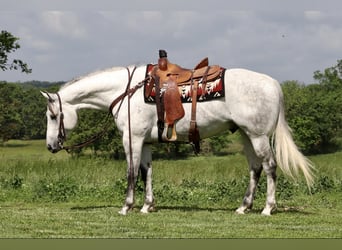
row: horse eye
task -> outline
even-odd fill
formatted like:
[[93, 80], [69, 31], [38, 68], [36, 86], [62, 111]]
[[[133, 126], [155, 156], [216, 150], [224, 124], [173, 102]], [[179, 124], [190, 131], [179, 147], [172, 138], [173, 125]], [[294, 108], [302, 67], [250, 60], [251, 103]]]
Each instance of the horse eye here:
[[55, 115], [50, 115], [51, 120], [56, 120], [57, 118], [57, 116]]

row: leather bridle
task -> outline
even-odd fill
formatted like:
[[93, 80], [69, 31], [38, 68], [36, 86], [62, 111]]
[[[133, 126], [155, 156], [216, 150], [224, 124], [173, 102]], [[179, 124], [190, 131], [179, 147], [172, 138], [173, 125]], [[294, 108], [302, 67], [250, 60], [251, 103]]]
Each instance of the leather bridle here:
[[58, 97], [60, 112], [59, 129], [58, 136], [58, 142], [61, 148], [63, 148], [63, 144], [66, 139], [66, 133], [64, 125], [64, 112], [63, 114], [61, 99], [59, 93], [56, 93], [57, 97]]
[[[63, 146], [63, 144], [66, 139], [66, 133], [64, 125], [64, 117], [61, 98], [58, 92], [56, 94], [58, 98], [59, 106], [59, 125], [57, 138], [60, 149], [64, 149], [68, 152], [73, 149], [80, 148], [88, 145], [92, 143], [101, 137], [107, 130], [110, 124], [110, 119], [109, 119], [112, 115], [112, 111], [115, 106], [120, 102], [119, 108], [117, 110], [113, 118], [117, 118], [118, 113], [121, 107], [123, 101], [126, 96], [131, 97], [135, 93], [137, 89], [141, 88], [146, 82], [150, 80], [150, 75], [136, 85], [130, 89], [130, 86], [136, 67], [132, 70], [132, 74], [127, 67], [128, 75], [128, 81], [127, 86], [124, 93], [120, 95], [115, 99], [113, 101], [109, 107], [109, 112], [103, 129], [92, 137], [83, 142], [70, 146]], [[54, 99], [45, 91], [49, 99], [48, 108], [52, 115], [52, 119], [57, 119], [57, 115], [52, 108], [50, 104], [54, 102]], [[130, 122], [130, 110], [129, 112], [129, 124]]]
[[[57, 139], [58, 137], [58, 142], [59, 146], [63, 149], [63, 143], [66, 139], [66, 133], [64, 125], [64, 114], [62, 108], [62, 104], [61, 99], [59, 93], [56, 93], [59, 103], [59, 116], [60, 114], [59, 121], [59, 125]], [[47, 92], [44, 93], [47, 94], [47, 95], [49, 99], [48, 106], [48, 108], [51, 113], [51, 118], [53, 119], [57, 119], [57, 114], [56, 114], [51, 106], [51, 103], [55, 102]]]

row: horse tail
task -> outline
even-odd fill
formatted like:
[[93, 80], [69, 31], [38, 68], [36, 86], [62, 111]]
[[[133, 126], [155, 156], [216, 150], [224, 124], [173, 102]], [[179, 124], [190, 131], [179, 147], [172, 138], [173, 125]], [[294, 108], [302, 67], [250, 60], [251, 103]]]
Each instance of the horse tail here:
[[314, 181], [314, 177], [313, 173], [314, 167], [312, 163], [299, 151], [292, 137], [291, 130], [287, 123], [285, 119], [284, 108], [283, 96], [281, 96], [280, 110], [278, 118], [278, 122], [273, 136], [273, 147], [275, 151], [275, 155], [277, 164], [284, 173], [292, 178], [298, 177], [299, 168], [304, 176], [309, 189], [312, 187]]

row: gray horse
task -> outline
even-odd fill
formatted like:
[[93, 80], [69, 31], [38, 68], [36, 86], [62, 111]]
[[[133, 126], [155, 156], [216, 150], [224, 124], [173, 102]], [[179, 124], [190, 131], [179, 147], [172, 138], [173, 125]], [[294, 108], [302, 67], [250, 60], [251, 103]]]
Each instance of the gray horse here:
[[[256, 188], [262, 169], [267, 177], [267, 192], [266, 205], [261, 213], [270, 216], [276, 205], [275, 195], [276, 187], [276, 169], [277, 165], [284, 173], [292, 177], [297, 177], [300, 169], [303, 174], [309, 186], [313, 184], [312, 166], [296, 147], [284, 116], [284, 102], [281, 87], [277, 81], [266, 75], [243, 69], [227, 69], [224, 74], [225, 97], [206, 102], [197, 102], [197, 124], [201, 138], [205, 138], [220, 134], [233, 128], [238, 128], [244, 140], [244, 149], [249, 163], [250, 181], [241, 205], [235, 212], [242, 214], [248, 209], [252, 208]], [[120, 213], [124, 215], [133, 207], [134, 199], [134, 189], [139, 170], [145, 185], [145, 202], [140, 212], [147, 213], [153, 209], [154, 203], [152, 188], [152, 160], [150, 144], [158, 141], [157, 114], [155, 104], [145, 103], [143, 89], [137, 86], [142, 84], [145, 77], [147, 65], [136, 67], [118, 67], [94, 73], [72, 81], [63, 86], [57, 93], [51, 93], [41, 92], [48, 101], [46, 143], [48, 149], [54, 153], [62, 149], [66, 134], [77, 125], [77, 110], [84, 108], [108, 110], [114, 100], [121, 95], [120, 104], [114, 106], [112, 110], [117, 127], [121, 131], [128, 164], [127, 171], [127, 193], [125, 201]], [[191, 103], [184, 103], [185, 116], [177, 124], [178, 141], [187, 141], [191, 114]], [[128, 81], [136, 93], [124, 98]]]

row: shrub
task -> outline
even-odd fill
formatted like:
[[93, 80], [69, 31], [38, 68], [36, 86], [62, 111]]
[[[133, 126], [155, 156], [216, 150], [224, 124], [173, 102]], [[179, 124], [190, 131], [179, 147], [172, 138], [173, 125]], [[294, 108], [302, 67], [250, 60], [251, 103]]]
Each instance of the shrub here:
[[3, 178], [0, 179], [0, 186], [3, 188], [10, 189], [18, 189], [22, 187], [23, 183], [23, 178], [19, 177], [18, 175], [14, 175], [13, 177], [9, 179]]
[[77, 194], [78, 190], [78, 186], [76, 185], [74, 180], [70, 178], [62, 177], [64, 178], [61, 178], [56, 181], [50, 181], [46, 179], [40, 180], [36, 185], [34, 189], [34, 200], [41, 199], [50, 201], [55, 202], [64, 202], [69, 201], [70, 198], [75, 196]]

